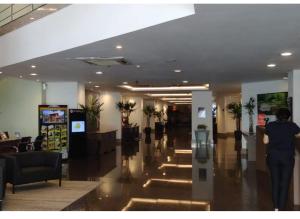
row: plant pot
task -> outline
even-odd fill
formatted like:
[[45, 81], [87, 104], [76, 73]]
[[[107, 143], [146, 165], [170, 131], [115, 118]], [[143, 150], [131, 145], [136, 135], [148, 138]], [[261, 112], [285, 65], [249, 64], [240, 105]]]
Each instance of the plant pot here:
[[237, 141], [241, 141], [242, 139], [242, 132], [240, 131], [235, 131], [234, 134], [236, 142]]
[[149, 136], [151, 133], [151, 127], [146, 127], [144, 130], [146, 135]]
[[164, 126], [162, 122], [156, 122], [155, 125], [155, 132], [158, 133], [163, 133], [164, 131]]

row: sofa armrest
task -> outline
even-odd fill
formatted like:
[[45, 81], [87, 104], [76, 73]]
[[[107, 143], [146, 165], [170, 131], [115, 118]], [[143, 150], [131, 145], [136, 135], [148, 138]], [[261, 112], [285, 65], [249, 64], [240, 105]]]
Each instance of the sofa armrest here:
[[19, 177], [21, 175], [21, 171], [17, 161], [17, 158], [14, 156], [7, 155], [3, 155], [2, 158], [5, 158], [6, 162], [6, 178], [8, 182], [15, 182], [18, 176]]
[[61, 169], [62, 161], [62, 154], [57, 152], [48, 152], [46, 153], [47, 161], [46, 160], [47, 164], [48, 165], [54, 167], [56, 169]]

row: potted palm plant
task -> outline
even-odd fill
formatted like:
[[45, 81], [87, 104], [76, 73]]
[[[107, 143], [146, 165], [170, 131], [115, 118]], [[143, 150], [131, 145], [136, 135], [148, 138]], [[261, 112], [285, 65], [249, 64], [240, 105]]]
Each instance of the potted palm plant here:
[[157, 117], [158, 122], [155, 122], [155, 128], [156, 132], [161, 133], [163, 133], [164, 129], [164, 126], [162, 120], [164, 113], [164, 111], [162, 110], [159, 111], [155, 110], [153, 114], [156, 119]]
[[241, 127], [242, 108], [242, 104], [240, 103], [232, 102], [227, 105], [227, 109], [228, 113], [232, 114], [232, 118], [235, 120], [236, 124], [236, 129], [234, 133], [235, 139], [237, 141], [241, 141], [242, 136]]
[[86, 105], [80, 104], [78, 105], [82, 108], [86, 115], [87, 119], [87, 129], [90, 131], [94, 131], [99, 130], [100, 124], [100, 112], [102, 111], [102, 107], [104, 103], [100, 103], [98, 98], [93, 96], [89, 98]]
[[121, 101], [116, 104], [116, 105], [118, 109], [121, 113], [122, 117], [122, 126], [130, 126], [129, 121], [130, 114], [134, 111], [135, 111], [135, 108], [134, 108], [136, 104], [136, 102], [131, 102], [127, 101], [125, 102]]
[[148, 137], [151, 133], [150, 120], [153, 115], [155, 111], [155, 108], [151, 106], [148, 105], [144, 107], [143, 111], [146, 116], [146, 123], [145, 132]]
[[249, 116], [249, 134], [253, 134], [254, 133], [253, 126], [253, 118], [255, 106], [255, 101], [253, 97], [251, 97], [248, 102], [244, 105], [244, 107], [247, 111]]

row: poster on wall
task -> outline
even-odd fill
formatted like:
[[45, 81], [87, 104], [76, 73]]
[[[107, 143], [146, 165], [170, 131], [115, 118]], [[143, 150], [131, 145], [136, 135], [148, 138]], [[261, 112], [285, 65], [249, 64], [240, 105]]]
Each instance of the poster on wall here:
[[260, 126], [265, 126], [266, 122], [267, 121], [272, 122], [270, 121], [275, 121], [276, 117], [276, 113], [277, 109], [282, 108], [288, 108], [288, 92], [279, 92], [277, 93], [258, 94], [257, 97], [257, 107], [258, 113], [257, 124]]

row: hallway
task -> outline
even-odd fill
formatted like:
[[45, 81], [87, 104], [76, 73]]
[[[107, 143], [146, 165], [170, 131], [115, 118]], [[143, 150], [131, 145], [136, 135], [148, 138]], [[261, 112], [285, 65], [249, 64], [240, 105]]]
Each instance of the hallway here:
[[267, 175], [255, 171], [255, 162], [247, 162], [246, 156], [238, 157], [234, 147], [234, 138], [219, 138], [217, 144], [208, 148], [208, 150], [203, 149], [197, 150], [194, 144], [191, 152], [190, 131], [186, 128], [180, 128], [163, 136], [151, 136], [151, 140], [143, 138], [140, 142], [124, 144], [117, 147], [116, 151], [105, 155], [96, 160], [70, 160], [64, 176], [72, 180], [100, 181], [98, 192], [90, 195], [86, 205], [86, 210], [209, 210], [272, 210], [269, 181]]

